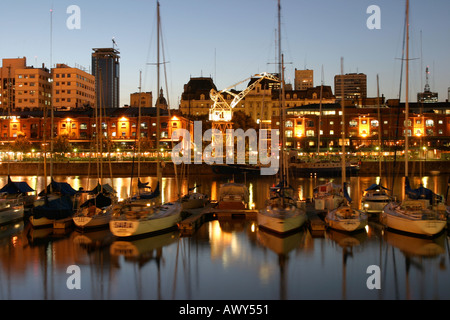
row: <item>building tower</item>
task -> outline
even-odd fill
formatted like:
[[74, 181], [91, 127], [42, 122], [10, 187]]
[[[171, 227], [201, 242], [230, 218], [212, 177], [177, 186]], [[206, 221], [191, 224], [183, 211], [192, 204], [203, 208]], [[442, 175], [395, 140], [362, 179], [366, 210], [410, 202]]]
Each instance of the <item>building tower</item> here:
[[417, 99], [419, 103], [431, 103], [438, 102], [438, 93], [436, 92], [431, 92], [430, 86], [429, 83], [429, 74], [430, 74], [428, 66], [426, 68], [426, 83], [424, 88], [424, 92], [419, 92], [417, 96]]
[[334, 79], [335, 89], [335, 93], [336, 99], [340, 101], [343, 95], [345, 100], [350, 102], [353, 105], [362, 105], [364, 100], [367, 96], [367, 78], [366, 74], [360, 73], [350, 73], [343, 75], [336, 75]]
[[310, 69], [304, 70], [299, 70], [295, 69], [295, 81], [294, 79], [295, 90], [305, 90], [314, 86], [314, 83], [313, 70], [308, 70]]
[[94, 48], [92, 55], [92, 73], [95, 77], [96, 82], [95, 86], [96, 90], [96, 101], [97, 105], [101, 105], [106, 108], [119, 108], [119, 92], [120, 88], [119, 83], [119, 75], [120, 63], [119, 65], [120, 52], [113, 48]]

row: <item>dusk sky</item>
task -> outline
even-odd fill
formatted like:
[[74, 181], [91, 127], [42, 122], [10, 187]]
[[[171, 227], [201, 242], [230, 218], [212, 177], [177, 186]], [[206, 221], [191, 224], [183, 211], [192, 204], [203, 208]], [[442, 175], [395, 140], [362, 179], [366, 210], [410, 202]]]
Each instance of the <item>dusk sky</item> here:
[[[0, 58], [26, 57], [28, 65], [50, 65], [50, 9], [53, 8], [53, 35], [52, 64], [65, 63], [71, 66], [80, 65], [90, 70], [92, 48], [111, 47], [113, 36], [120, 52], [121, 105], [129, 104], [129, 94], [138, 91], [140, 70], [142, 70], [143, 91], [156, 91], [156, 66], [147, 64], [156, 62], [156, 0], [107, 1], [103, 0], [16, 0], [3, 4], [0, 16], [2, 28]], [[318, 0], [314, 1], [282, 0], [282, 47], [286, 64], [286, 82], [294, 83], [294, 69], [314, 69], [314, 85], [320, 85], [322, 65], [324, 70], [324, 84], [332, 86], [334, 93], [334, 76], [340, 73], [340, 59], [344, 57], [344, 73], [360, 72], [368, 75], [368, 96], [376, 96], [376, 75], [380, 76], [380, 93], [389, 98], [398, 98], [406, 0]], [[277, 0], [160, 0], [164, 50], [171, 107], [176, 109], [184, 86], [191, 77], [212, 76], [219, 91], [260, 72], [275, 72], [275, 31], [277, 27]], [[429, 65], [431, 90], [439, 93], [439, 101], [445, 101], [450, 83], [450, 0], [410, 0], [410, 59], [416, 59], [410, 62], [410, 101], [417, 101], [417, 92], [423, 90], [425, 67]], [[381, 29], [369, 30], [365, 21], [372, 15], [365, 11], [372, 5], [379, 5]], [[66, 12], [70, 4], [80, 7], [80, 29], [69, 29], [66, 23], [72, 14]], [[161, 71], [161, 83], [165, 91], [164, 74]], [[236, 89], [243, 90], [243, 84]]]

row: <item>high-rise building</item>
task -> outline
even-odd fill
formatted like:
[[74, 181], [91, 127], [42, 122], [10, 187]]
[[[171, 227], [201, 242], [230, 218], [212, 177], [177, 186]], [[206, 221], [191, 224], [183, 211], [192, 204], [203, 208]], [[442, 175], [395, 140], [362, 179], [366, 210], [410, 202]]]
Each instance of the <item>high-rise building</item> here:
[[[334, 88], [336, 99], [340, 101], [342, 98], [342, 90], [344, 90], [344, 94], [345, 100], [349, 100], [354, 101], [354, 105], [362, 105], [363, 101], [367, 96], [367, 78], [366, 74], [360, 73], [350, 73], [343, 75], [335, 75], [334, 82], [335, 88]], [[342, 86], [342, 80], [343, 82], [343, 89]]]
[[92, 55], [92, 73], [95, 77], [96, 83], [96, 104], [106, 108], [118, 108], [120, 103], [119, 96], [120, 87], [119, 84], [120, 75], [119, 71], [120, 67], [119, 61], [120, 55], [119, 57], [120, 52], [113, 48], [94, 48]]
[[295, 90], [305, 90], [314, 86], [314, 83], [313, 70], [299, 70], [295, 69], [295, 81], [294, 79]]
[[53, 88], [53, 104], [56, 109], [71, 109], [88, 105], [93, 107], [95, 104], [95, 77], [92, 75], [80, 69], [70, 67], [64, 64], [57, 64], [56, 68], [52, 68]]

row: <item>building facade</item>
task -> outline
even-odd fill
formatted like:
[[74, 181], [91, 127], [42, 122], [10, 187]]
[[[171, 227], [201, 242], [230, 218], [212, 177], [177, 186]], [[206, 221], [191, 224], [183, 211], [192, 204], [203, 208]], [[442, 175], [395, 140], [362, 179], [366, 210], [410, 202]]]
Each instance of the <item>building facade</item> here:
[[[204, 116], [209, 114], [209, 111], [213, 104], [212, 100], [210, 98], [210, 93], [211, 89], [217, 90], [212, 78], [208, 77], [191, 77], [188, 83], [184, 85], [184, 90], [181, 97], [179, 109], [182, 114], [188, 117]], [[229, 101], [231, 102], [231, 98]]]
[[[385, 105], [380, 108], [380, 117], [377, 108], [369, 108], [347, 107], [345, 113], [345, 130], [346, 144], [353, 153], [364, 150], [374, 150], [378, 145], [380, 136], [383, 150], [403, 147], [405, 134], [405, 116], [403, 112], [404, 108], [392, 107]], [[322, 153], [331, 150], [338, 151], [342, 143], [342, 114], [339, 104], [322, 105], [322, 115], [317, 104], [287, 109], [285, 128], [287, 140], [287, 147], [308, 152], [316, 152], [319, 141], [318, 137], [320, 133], [320, 149]], [[421, 146], [438, 149], [450, 147], [450, 103], [445, 103], [445, 112], [434, 112], [430, 110], [420, 113], [412, 109], [410, 114], [407, 131], [410, 138], [410, 146], [417, 149]], [[279, 119], [274, 117], [271, 124], [271, 128], [279, 128]]]
[[130, 96], [130, 106], [133, 107], [139, 107], [139, 105], [143, 108], [147, 108], [152, 107], [152, 92], [137, 92], [135, 93], [131, 93]]
[[15, 97], [15, 109], [22, 110], [44, 109], [51, 106], [52, 100], [52, 93], [51, 74], [48, 69], [43, 66], [40, 68], [28, 67], [16, 70], [15, 89], [16, 92]]
[[[125, 149], [133, 149], [139, 135], [152, 145], [156, 146], [157, 122], [156, 108], [149, 108], [141, 109], [141, 118], [140, 125], [138, 124], [139, 112], [137, 107], [121, 108], [111, 108], [104, 110], [105, 116], [96, 118], [95, 110], [89, 107], [62, 111], [55, 111], [53, 120], [55, 136], [66, 135], [71, 143], [81, 150], [89, 150], [94, 142], [97, 132], [111, 141]], [[48, 140], [51, 135], [51, 122], [49, 118], [44, 119], [42, 110], [36, 111], [14, 111], [11, 116], [0, 116], [0, 135], [4, 143], [13, 143], [19, 135], [25, 135], [38, 151], [44, 139], [44, 128], [46, 128], [46, 136]], [[179, 115], [169, 115], [168, 110], [160, 109], [160, 142], [170, 148], [172, 132], [177, 129], [185, 129], [193, 133], [193, 122]], [[45, 127], [43, 121], [47, 122]]]
[[296, 90], [306, 90], [306, 89], [314, 87], [314, 71], [309, 69], [305, 70], [299, 70], [295, 69], [295, 73], [294, 88]]
[[[271, 121], [273, 116], [279, 116], [281, 101], [279, 92], [280, 88], [279, 84], [265, 79], [259, 83], [234, 107], [234, 111], [241, 111], [252, 118], [255, 122], [259, 123], [263, 121]], [[182, 114], [188, 117], [193, 116], [204, 116], [208, 115], [213, 103], [209, 95], [211, 89], [218, 91], [211, 78], [191, 78], [189, 82], [185, 85], [180, 104], [180, 110]], [[318, 86], [305, 89], [306, 90], [285, 90], [285, 101], [287, 107], [295, 107], [309, 104], [320, 103], [321, 97], [320, 92], [322, 87]], [[330, 86], [323, 86], [322, 95], [322, 103], [334, 103], [336, 99], [333, 94]], [[234, 96], [228, 92], [223, 93], [224, 100], [229, 104], [233, 101]], [[257, 78], [253, 78], [248, 81], [247, 87], [255, 82]], [[230, 90], [234, 95], [240, 92]]]
[[57, 64], [56, 68], [52, 68], [53, 88], [53, 104], [55, 109], [71, 109], [86, 106], [95, 106], [95, 77], [92, 75], [84, 71], [77, 68], [72, 68], [64, 64]]
[[334, 79], [334, 89], [335, 95], [337, 100], [340, 101], [344, 93], [345, 100], [349, 100], [353, 102], [354, 105], [363, 105], [363, 101], [367, 96], [367, 78], [366, 74], [360, 73], [351, 73], [343, 75], [336, 75]]
[[7, 59], [2, 59], [2, 66], [0, 69], [0, 106], [2, 110], [10, 111], [15, 109], [15, 75], [17, 69], [22, 69], [26, 68], [26, 59], [24, 56], [23, 58]]

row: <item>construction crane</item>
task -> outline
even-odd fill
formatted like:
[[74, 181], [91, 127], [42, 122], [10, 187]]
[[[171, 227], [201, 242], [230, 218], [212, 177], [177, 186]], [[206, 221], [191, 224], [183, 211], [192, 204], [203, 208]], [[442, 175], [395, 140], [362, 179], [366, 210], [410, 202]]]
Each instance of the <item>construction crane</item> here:
[[[278, 78], [271, 74], [267, 73], [260, 73], [262, 74], [257, 74], [218, 92], [214, 89], [211, 89], [210, 94], [210, 98], [214, 103], [209, 113], [209, 120], [212, 121], [212, 128], [220, 130], [224, 134], [226, 133], [226, 129], [232, 129], [232, 125], [231, 121], [232, 117], [232, 109], [251, 91], [263, 80], [266, 79], [276, 82], [281, 82]], [[241, 92], [237, 93], [232, 92], [231, 89], [253, 78], [257, 78], [258, 79]], [[230, 104], [225, 100], [223, 93], [228, 93], [234, 97]]]

